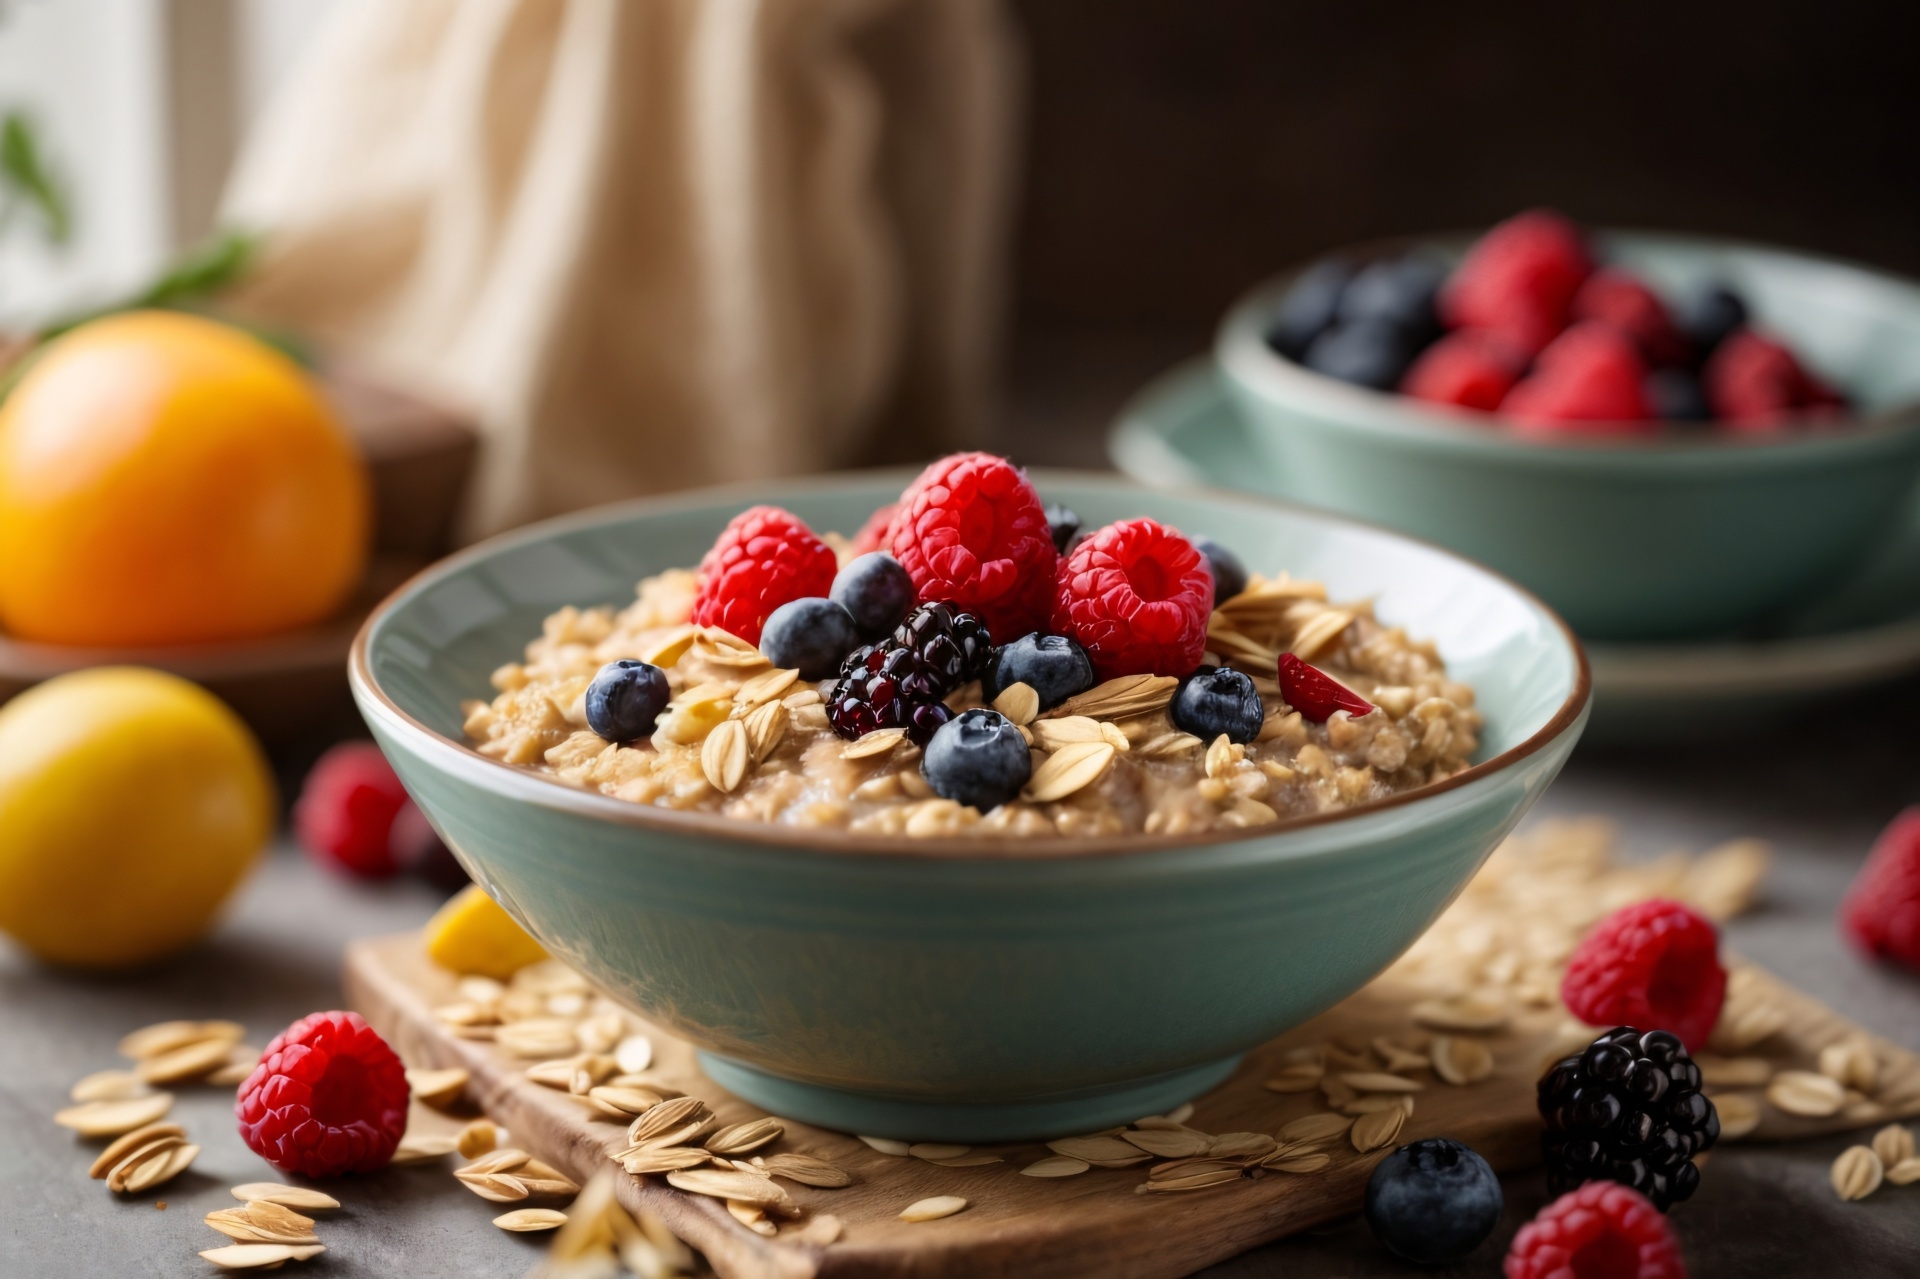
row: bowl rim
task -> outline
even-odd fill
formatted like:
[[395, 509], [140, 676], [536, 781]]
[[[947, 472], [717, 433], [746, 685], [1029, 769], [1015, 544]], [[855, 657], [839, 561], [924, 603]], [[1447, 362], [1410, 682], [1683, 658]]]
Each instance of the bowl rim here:
[[[1396, 252], [1463, 245], [1485, 229], [1378, 238], [1329, 249], [1266, 277], [1237, 296], [1218, 324], [1212, 350], [1227, 379], [1279, 404], [1313, 411], [1338, 428], [1517, 460], [1567, 458], [1737, 460], [1763, 467], [1803, 465], [1812, 456], [1855, 453], [1862, 446], [1899, 441], [1920, 433], [1920, 397], [1847, 418], [1833, 428], [1750, 432], [1665, 433], [1656, 437], [1607, 433], [1608, 423], [1595, 423], [1596, 430], [1561, 433], [1533, 432], [1504, 427], [1497, 415], [1420, 401], [1399, 394], [1345, 383], [1303, 367], [1271, 350], [1264, 337], [1268, 322], [1288, 286], [1308, 268], [1336, 257], [1362, 261]], [[1920, 310], [1920, 283], [1894, 272], [1840, 258], [1739, 239], [1630, 228], [1591, 227], [1594, 238], [1658, 250], [1736, 254], [1863, 279], [1876, 288], [1909, 292]]]
[[1525, 601], [1553, 625], [1574, 660], [1574, 677], [1568, 694], [1543, 725], [1523, 741], [1446, 779], [1349, 809], [1284, 819], [1272, 824], [1192, 835], [1038, 836], [995, 840], [966, 836], [920, 838], [856, 834], [837, 828], [814, 828], [730, 818], [718, 813], [671, 809], [586, 791], [544, 774], [496, 760], [416, 720], [380, 686], [372, 671], [370, 653], [374, 631], [415, 593], [502, 552], [615, 520], [733, 501], [781, 500], [778, 495], [835, 490], [850, 482], [900, 478], [902, 487], [918, 472], [911, 468], [883, 468], [779, 479], [732, 482], [670, 494], [628, 499], [542, 520], [483, 539], [426, 567], [397, 587], [368, 614], [355, 637], [348, 659], [348, 682], [365, 717], [378, 716], [426, 758], [467, 771], [478, 785], [493, 781], [542, 806], [668, 834], [844, 856], [974, 861], [1062, 861], [1169, 852], [1279, 836], [1372, 817], [1436, 798], [1509, 770], [1551, 744], [1579, 722], [1591, 701], [1592, 673], [1586, 650], [1568, 624], [1538, 597], [1503, 575], [1433, 543], [1373, 524], [1291, 502], [1199, 486], [1151, 489], [1116, 473], [1032, 467], [1039, 482], [1092, 483], [1141, 492], [1269, 508], [1414, 544], [1481, 574]]

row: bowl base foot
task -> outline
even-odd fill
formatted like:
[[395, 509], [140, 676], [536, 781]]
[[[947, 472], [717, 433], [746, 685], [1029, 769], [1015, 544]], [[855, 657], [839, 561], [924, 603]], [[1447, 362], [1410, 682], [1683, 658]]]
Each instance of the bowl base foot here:
[[701, 1066], [716, 1084], [772, 1114], [845, 1133], [919, 1141], [976, 1143], [1049, 1139], [1101, 1130], [1167, 1111], [1225, 1082], [1239, 1064], [1239, 1056], [1189, 1069], [1092, 1090], [997, 1103], [926, 1102], [843, 1090], [788, 1079], [704, 1050], [698, 1053]]

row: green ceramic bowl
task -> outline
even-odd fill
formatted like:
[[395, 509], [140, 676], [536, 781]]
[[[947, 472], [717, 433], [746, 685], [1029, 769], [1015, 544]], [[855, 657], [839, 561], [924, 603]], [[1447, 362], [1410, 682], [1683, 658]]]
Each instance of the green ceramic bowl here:
[[488, 672], [514, 657], [558, 605], [625, 602], [641, 575], [696, 562], [727, 518], [755, 500], [782, 503], [820, 529], [853, 529], [904, 485], [906, 474], [829, 478], [636, 502], [537, 525], [459, 553], [402, 588], [370, 618], [355, 647], [349, 677], [365, 717], [408, 788], [473, 877], [549, 948], [635, 1008], [694, 1042], [717, 1083], [773, 1113], [858, 1133], [956, 1141], [1015, 1140], [1089, 1131], [1164, 1110], [1225, 1080], [1243, 1052], [1328, 1007], [1376, 975], [1423, 932], [1557, 773], [1585, 723], [1589, 676], [1577, 642], [1545, 607], [1497, 577], [1448, 553], [1335, 517], [1228, 494], [1149, 492], [1117, 479], [1036, 473], [1037, 485], [1096, 524], [1144, 514], [1221, 539], [1258, 567], [1326, 579], [1341, 595], [1377, 598], [1380, 616], [1434, 638], [1457, 674], [1475, 686], [1488, 722], [1481, 762], [1450, 781], [1361, 811], [1208, 838], [1009, 842], [883, 840], [745, 822], [624, 803], [500, 764], [461, 744], [459, 701], [488, 693]]
[[1258, 287], [1231, 310], [1217, 336], [1216, 359], [1286, 497], [1424, 536], [1505, 573], [1539, 594], [1588, 639], [1690, 639], [1726, 633], [1808, 600], [1865, 557], [1894, 526], [1920, 475], [1920, 286], [1857, 267], [1777, 250], [1674, 236], [1618, 233], [1603, 236], [1604, 253], [1671, 295], [1691, 285], [1724, 280], [1747, 296], [1764, 326], [1785, 336], [1814, 368], [1850, 394], [1864, 415], [1842, 427], [1748, 439], [1700, 433], [1648, 442], [1520, 436], [1491, 418], [1340, 383], [1280, 358], [1263, 338], [1292, 274]]

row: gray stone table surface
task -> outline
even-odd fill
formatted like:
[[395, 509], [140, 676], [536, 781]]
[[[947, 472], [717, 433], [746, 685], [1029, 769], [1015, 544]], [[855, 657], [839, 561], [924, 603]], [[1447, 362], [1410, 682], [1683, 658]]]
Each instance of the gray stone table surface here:
[[[340, 952], [347, 939], [417, 926], [437, 899], [417, 885], [359, 886], [321, 872], [282, 846], [245, 889], [214, 939], [184, 958], [139, 976], [99, 979], [43, 969], [0, 942], [0, 1278], [209, 1274], [195, 1252], [222, 1242], [199, 1218], [228, 1203], [227, 1186], [272, 1175], [237, 1139], [225, 1090], [185, 1089], [175, 1112], [205, 1149], [194, 1169], [166, 1189], [164, 1213], [149, 1196], [121, 1203], [85, 1175], [91, 1151], [49, 1121], [74, 1078], [116, 1063], [114, 1043], [129, 1028], [172, 1017], [235, 1017], [257, 1044], [302, 1013], [338, 1005]], [[1785, 729], [1750, 734], [1733, 743], [1608, 752], [1583, 747], [1540, 806], [1541, 814], [1602, 814], [1617, 820], [1629, 855], [1645, 857], [1749, 834], [1771, 840], [1778, 856], [1763, 909], [1731, 925], [1730, 944], [1890, 1039], [1920, 1050], [1920, 980], [1859, 960], [1834, 931], [1834, 909], [1874, 834], [1902, 805], [1920, 800], [1920, 689], [1826, 710], [1812, 739]], [[1673, 1214], [1693, 1276], [1913, 1276], [1920, 1273], [1920, 1186], [1885, 1189], [1863, 1203], [1841, 1204], [1827, 1187], [1827, 1164], [1848, 1142], [1837, 1138], [1790, 1146], [1728, 1148], [1714, 1155], [1698, 1197]], [[506, 1235], [487, 1224], [496, 1210], [458, 1187], [444, 1169], [394, 1169], [341, 1187], [346, 1208], [319, 1227], [330, 1251], [309, 1267], [315, 1276], [519, 1276], [537, 1259], [538, 1239]], [[1411, 1275], [1376, 1247], [1362, 1222], [1351, 1220], [1256, 1250], [1206, 1272], [1218, 1279]], [[1438, 1274], [1496, 1276], [1505, 1242], [1547, 1198], [1539, 1173], [1507, 1177], [1508, 1220], [1473, 1259]]]

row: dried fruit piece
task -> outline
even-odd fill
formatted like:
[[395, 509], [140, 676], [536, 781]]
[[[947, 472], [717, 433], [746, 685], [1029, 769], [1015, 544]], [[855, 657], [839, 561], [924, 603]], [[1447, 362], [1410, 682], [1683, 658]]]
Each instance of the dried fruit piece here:
[[1289, 651], [1278, 657], [1277, 677], [1283, 699], [1306, 719], [1315, 723], [1325, 723], [1335, 712], [1343, 710], [1355, 718], [1369, 714], [1375, 709], [1372, 703]]

